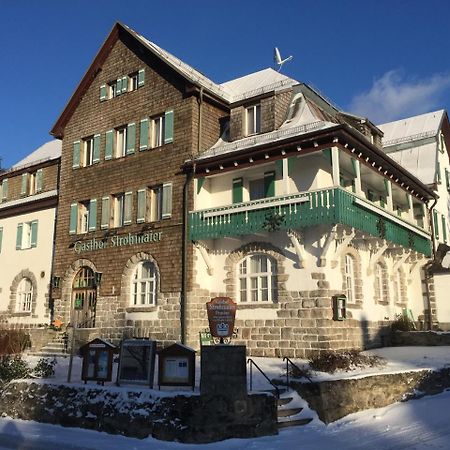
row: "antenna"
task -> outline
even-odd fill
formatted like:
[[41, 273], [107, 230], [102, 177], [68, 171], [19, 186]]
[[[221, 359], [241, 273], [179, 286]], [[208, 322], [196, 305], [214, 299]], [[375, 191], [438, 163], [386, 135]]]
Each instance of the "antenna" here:
[[291, 61], [293, 58], [293, 56], [292, 55], [284, 59], [281, 58], [280, 52], [278, 48], [276, 46], [274, 49], [274, 62], [279, 66], [278, 68], [278, 72], [280, 72], [282, 67], [284, 63]]

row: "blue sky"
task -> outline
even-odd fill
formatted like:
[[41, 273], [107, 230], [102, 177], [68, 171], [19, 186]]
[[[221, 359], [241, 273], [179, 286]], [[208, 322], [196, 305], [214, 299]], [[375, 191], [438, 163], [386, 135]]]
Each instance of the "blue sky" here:
[[271, 66], [273, 47], [278, 45], [283, 56], [294, 55], [294, 60], [284, 66], [283, 73], [317, 87], [331, 100], [348, 111], [368, 116], [375, 124], [450, 106], [450, 37], [448, 31], [450, 16], [450, 2], [442, 0], [383, 0], [364, 2], [353, 0], [291, 1], [243, 0], [215, 1], [197, 0], [134, 0], [130, 2], [111, 0], [1, 0], [0, 23], [0, 85], [2, 89], [0, 113], [0, 133], [3, 138], [0, 148], [3, 167], [7, 168], [51, 138], [48, 133], [116, 20], [121, 21], [201, 71], [216, 82], [223, 82]]

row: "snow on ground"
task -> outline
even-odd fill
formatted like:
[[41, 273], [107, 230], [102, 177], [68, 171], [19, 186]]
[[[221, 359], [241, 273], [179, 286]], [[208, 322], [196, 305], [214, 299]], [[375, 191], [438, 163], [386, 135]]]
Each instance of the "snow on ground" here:
[[[0, 419], [0, 449], [57, 450], [96, 450], [100, 449], [123, 450], [142, 450], [150, 448], [157, 450], [170, 450], [177, 448], [215, 450], [259, 450], [298, 449], [307, 450], [332, 448], [336, 450], [366, 449], [371, 450], [387, 449], [396, 450], [404, 449], [413, 450], [450, 449], [450, 389], [441, 394], [403, 403], [396, 403], [387, 407], [355, 413], [329, 425], [324, 425], [303, 399], [294, 393], [294, 400], [288, 407], [303, 406], [302, 417], [314, 417], [314, 421], [305, 426], [281, 430], [279, 435], [246, 440], [234, 439], [212, 444], [194, 445], [159, 441], [152, 438], [141, 440], [92, 431], [4, 418]], [[318, 380], [361, 377], [379, 374], [428, 369], [433, 370], [450, 366], [450, 347], [397, 347], [372, 350], [365, 353], [379, 355], [387, 360], [384, 366], [361, 369], [333, 374], [313, 373], [311, 378]], [[252, 358], [270, 378], [284, 377], [285, 365], [279, 358]], [[69, 358], [58, 358], [55, 378], [48, 382], [66, 383]], [[80, 380], [81, 370], [81, 358], [75, 358], [71, 386], [84, 386]], [[254, 370], [253, 391], [270, 388], [266, 380]], [[151, 391], [152, 395], [190, 395], [190, 391], [160, 391], [156, 389]], [[117, 387], [112, 383], [107, 383], [104, 388], [118, 390], [141, 390], [141, 387]], [[198, 393], [199, 369], [197, 364], [196, 391]], [[31, 365], [40, 358], [28, 356]], [[307, 361], [295, 360], [302, 367]], [[92, 382], [88, 386], [97, 386]]]

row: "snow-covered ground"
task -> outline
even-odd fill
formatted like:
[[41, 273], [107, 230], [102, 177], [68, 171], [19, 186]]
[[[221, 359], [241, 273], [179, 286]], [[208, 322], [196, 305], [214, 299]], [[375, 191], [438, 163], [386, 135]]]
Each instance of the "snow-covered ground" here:
[[[403, 403], [397, 403], [384, 408], [364, 411], [350, 415], [327, 426], [322, 423], [301, 398], [294, 396], [294, 403], [299, 406], [304, 406], [303, 417], [313, 417], [314, 421], [306, 426], [281, 430], [279, 435], [249, 440], [233, 439], [217, 443], [202, 445], [192, 445], [158, 441], [151, 438], [140, 440], [86, 430], [65, 428], [59, 426], [42, 424], [4, 418], [0, 419], [0, 448], [38, 450], [81, 450], [114, 449], [141, 450], [151, 448], [157, 450], [166, 450], [183, 447], [188, 449], [247, 450], [304, 449], [327, 449], [340, 450], [365, 449], [369, 450], [390, 449], [426, 450], [431, 449], [450, 449], [450, 389], [441, 394]], [[314, 379], [349, 378], [404, 371], [450, 367], [450, 347], [397, 347], [373, 350], [367, 353], [383, 356], [387, 362], [383, 366], [330, 375], [326, 374], [313, 374]], [[284, 372], [284, 366], [281, 360], [269, 358], [254, 358], [257, 364], [272, 378], [281, 376]], [[66, 382], [68, 359], [59, 359], [56, 376], [51, 382]], [[79, 385], [81, 364], [77, 357], [74, 366], [72, 385]], [[254, 390], [268, 388], [267, 383], [261, 376], [255, 375]], [[111, 389], [130, 389], [126, 387], [118, 388], [111, 384]], [[164, 395], [174, 395], [174, 392], [160, 392]], [[300, 365], [304, 365], [305, 361], [296, 361]], [[37, 360], [29, 357], [30, 362]], [[154, 390], [154, 394], [158, 395], [159, 391]], [[189, 395], [189, 390], [182, 393]]]

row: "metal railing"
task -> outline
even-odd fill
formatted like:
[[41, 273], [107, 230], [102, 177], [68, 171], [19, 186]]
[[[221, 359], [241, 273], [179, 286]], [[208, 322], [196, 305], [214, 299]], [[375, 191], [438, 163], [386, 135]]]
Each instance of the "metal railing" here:
[[313, 382], [306, 372], [306, 371], [300, 368], [292, 361], [287, 357], [283, 357], [283, 362], [286, 361], [286, 383], [288, 388], [289, 386], [289, 364], [298, 371], [298, 372], [302, 377], [307, 378], [310, 383], [312, 383]]
[[250, 358], [247, 360], [247, 364], [250, 364], [250, 389], [248, 390], [252, 391], [253, 383], [253, 374], [252, 367], [255, 366], [258, 370], [269, 383], [274, 387], [276, 394], [277, 399], [281, 398], [280, 397], [280, 393], [279, 389], [268, 377], [262, 370], [254, 361], [254, 360]]

